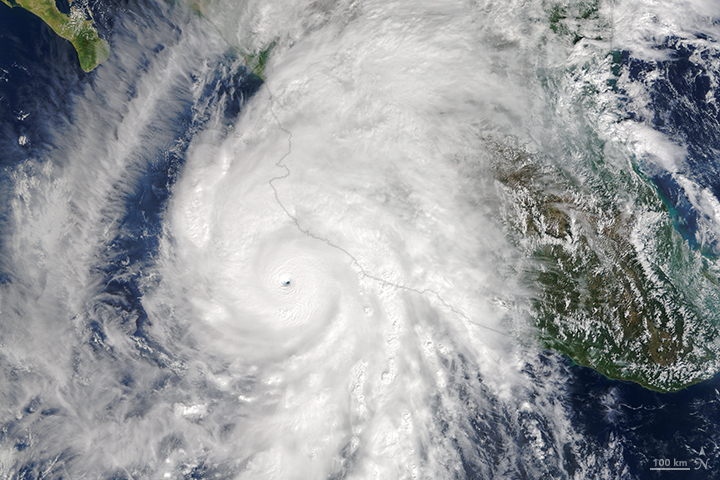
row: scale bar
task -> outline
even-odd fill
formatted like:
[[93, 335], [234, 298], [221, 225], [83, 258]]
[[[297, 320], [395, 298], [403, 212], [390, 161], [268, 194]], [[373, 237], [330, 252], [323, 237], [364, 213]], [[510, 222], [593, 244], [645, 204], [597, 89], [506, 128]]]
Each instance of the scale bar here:
[[665, 467], [660, 467], [658, 468], [650, 468], [650, 470], [657, 471], [689, 471], [692, 470], [688, 467], [681, 468]]

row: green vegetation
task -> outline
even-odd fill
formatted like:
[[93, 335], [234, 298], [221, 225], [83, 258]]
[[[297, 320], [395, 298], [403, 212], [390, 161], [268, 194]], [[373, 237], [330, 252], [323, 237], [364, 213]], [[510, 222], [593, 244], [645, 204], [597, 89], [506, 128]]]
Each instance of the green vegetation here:
[[[274, 41], [265, 48], [259, 51], [254, 51], [250, 52], [241, 48], [236, 48], [235, 52], [239, 57], [243, 58], [247, 69], [264, 81], [265, 81], [264, 71], [271, 51], [276, 45]], [[179, 0], [191, 8], [197, 15], [208, 18], [208, 20], [213, 21], [209, 18], [208, 9], [212, 7], [213, 0]], [[232, 44], [231, 39], [227, 39]]]
[[606, 26], [599, 14], [599, 5], [598, 0], [593, 0], [586, 2], [569, 2], [546, 4], [545, 8], [548, 15], [550, 28], [553, 33], [571, 40], [574, 45], [584, 38], [592, 38], [596, 40], [601, 40], [602, 36], [600, 33]]
[[245, 62], [247, 66], [253, 73], [259, 77], [264, 81], [265, 79], [263, 72], [267, 62], [270, 52], [275, 45], [273, 42], [269, 47], [263, 50], [256, 54], [248, 54], [244, 55]]
[[[539, 289], [533, 301], [535, 323], [544, 347], [565, 354], [578, 364], [590, 367], [611, 378], [634, 381], [656, 391], [675, 391], [710, 377], [720, 369], [720, 260], [693, 246], [674, 225], [674, 213], [653, 185], [615, 145], [605, 143], [599, 136], [595, 122], [602, 113], [621, 122], [625, 112], [612, 95], [623, 72], [623, 52], [585, 42], [581, 54], [561, 70], [541, 79], [551, 99], [568, 115], [567, 134], [554, 145], [556, 160], [537, 157], [518, 149], [490, 142], [496, 153], [495, 176], [507, 196], [504, 219], [508, 234], [532, 262], [526, 273], [528, 282]], [[570, 47], [584, 38], [600, 40], [612, 36], [611, 19], [604, 18], [598, 2], [570, 2], [562, 0], [544, 5], [553, 39]], [[556, 91], [574, 91], [575, 98], [558, 97]], [[586, 64], [576, 61], [584, 56]]]
[[597, 1], [592, 2], [588, 3], [581, 2], [579, 6], [580, 15], [579, 15], [581, 19], [586, 20], [597, 16], [599, 7]]
[[517, 149], [491, 143], [489, 147], [496, 152], [495, 176], [510, 200], [505, 217], [509, 235], [533, 261], [527, 280], [541, 289], [534, 301], [535, 323], [547, 348], [566, 354], [578, 364], [592, 367], [608, 377], [634, 381], [648, 388], [663, 391], [676, 390], [709, 377], [718, 367], [720, 352], [716, 343], [720, 333], [714, 314], [720, 307], [716, 265], [693, 250], [673, 227], [669, 212], [648, 181], [635, 171], [618, 170], [605, 163], [603, 143], [591, 133], [582, 148], [592, 161], [580, 184], [557, 168], [541, 164], [536, 158]]
[[71, 6], [71, 13], [67, 15], [59, 11], [54, 0], [0, 0], [11, 7], [21, 7], [38, 16], [58, 35], [71, 42], [78, 54], [81, 68], [88, 73], [109, 57], [109, 47], [106, 41], [100, 38], [91, 20], [86, 20], [84, 13], [78, 9]]
[[[546, 77], [543, 84], [553, 99], [559, 83], [584, 81], [574, 100], [561, 99], [574, 123], [567, 136], [556, 145], [558, 160], [542, 159], [515, 148], [489, 141], [490, 148], [496, 151], [495, 176], [507, 196], [503, 216], [509, 236], [532, 261], [526, 280], [539, 290], [533, 302], [535, 323], [546, 348], [565, 354], [578, 364], [594, 368], [610, 378], [630, 380], [657, 391], [674, 391], [707, 378], [720, 370], [720, 283], [718, 258], [692, 246], [673, 224], [673, 213], [649, 180], [623, 154], [611, 153], [615, 147], [602, 141], [585, 112], [603, 112], [621, 120], [624, 112], [605, 93], [617, 91], [617, 83], [623, 71], [623, 51], [604, 51], [588, 42], [583, 47], [596, 52], [585, 64], [574, 63], [558, 77]], [[555, 34], [553, 40], [569, 46], [585, 38], [599, 40], [612, 36], [612, 19], [604, 18], [597, 0], [574, 2], [550, 0], [545, 6], [550, 30]], [[564, 166], [566, 156], [576, 157]]]
[[550, 18], [550, 27], [554, 33], [567, 33], [567, 28], [560, 21], [567, 18], [566, 14], [565, 9], [558, 5], [554, 5], [551, 11]]

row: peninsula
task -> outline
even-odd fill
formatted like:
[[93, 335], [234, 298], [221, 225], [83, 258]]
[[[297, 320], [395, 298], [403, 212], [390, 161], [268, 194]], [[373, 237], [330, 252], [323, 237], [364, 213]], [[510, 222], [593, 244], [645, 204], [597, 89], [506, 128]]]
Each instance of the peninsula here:
[[105, 40], [99, 37], [98, 33], [91, 20], [87, 20], [83, 11], [70, 5], [70, 14], [65, 14], [58, 9], [54, 0], [0, 0], [8, 6], [24, 8], [40, 18], [59, 36], [71, 42], [78, 54], [81, 68], [86, 72], [90, 72], [109, 57], [109, 45]]

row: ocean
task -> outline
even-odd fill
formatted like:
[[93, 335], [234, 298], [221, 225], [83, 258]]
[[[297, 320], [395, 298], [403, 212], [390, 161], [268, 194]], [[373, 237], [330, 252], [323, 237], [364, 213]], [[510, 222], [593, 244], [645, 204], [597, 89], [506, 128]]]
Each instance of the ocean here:
[[181, 3], [135, 0], [84, 4], [111, 48], [110, 59], [86, 75], [72, 46], [26, 10], [0, 5], [0, 409], [0, 478], [44, 479], [308, 479], [588, 479], [719, 478], [718, 352], [720, 192], [718, 108], [720, 7], [703, 1], [650, 2], [414, 1], [215, 1]]

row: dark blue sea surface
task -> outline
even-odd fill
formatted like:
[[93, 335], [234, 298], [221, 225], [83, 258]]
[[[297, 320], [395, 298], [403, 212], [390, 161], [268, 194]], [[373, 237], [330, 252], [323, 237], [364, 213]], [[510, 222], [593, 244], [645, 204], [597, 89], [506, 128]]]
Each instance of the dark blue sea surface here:
[[[86, 75], [79, 66], [77, 54], [72, 45], [54, 33], [40, 18], [21, 8], [12, 8], [0, 3], [0, 61], [0, 141], [2, 148], [1, 167], [12, 165], [34, 155], [42, 154], [54, 145], [54, 136], [58, 128], [71, 122], [71, 109], [74, 96], [82, 91]], [[17, 141], [20, 135], [26, 135], [31, 142], [22, 148]]]
[[[720, 90], [716, 86], [720, 80], [720, 49], [716, 41], [701, 33], [694, 38], [668, 37], [659, 42], [655, 49], [667, 55], [667, 59], [650, 61], [634, 57], [625, 51], [623, 55], [623, 65], [627, 70], [630, 82], [641, 82], [649, 93], [650, 101], [648, 105], [652, 118], [643, 118], [642, 113], [630, 106], [632, 119], [648, 122], [674, 142], [688, 150], [685, 162], [677, 172], [694, 181], [700, 188], [709, 190], [716, 198], [720, 198]], [[669, 172], [658, 172], [651, 175], [651, 179], [656, 185], [660, 194], [674, 215], [676, 227], [694, 246], [702, 249], [704, 253], [716, 255], [720, 252], [720, 238], [696, 238], [702, 214], [695, 209], [675, 177]]]
[[[82, 89], [87, 76], [80, 67], [76, 51], [70, 43], [56, 35], [41, 19], [21, 8], [11, 8], [0, 2], [0, 90], [0, 251], [5, 240], [9, 202], [11, 194], [10, 168], [24, 161], [41, 158], [53, 149], [56, 135], [70, 125], [73, 99]], [[0, 285], [11, 281], [11, 273], [0, 253]], [[20, 137], [26, 138], [27, 142], [21, 145]]]
[[[135, 323], [135, 334], [148, 342], [152, 342], [142, 331], [148, 317], [142, 305], [141, 284], [147, 268], [151, 266], [157, 251], [166, 204], [178, 174], [184, 163], [186, 151], [195, 133], [199, 132], [209, 118], [207, 110], [221, 102], [226, 122], [230, 123], [238, 116], [243, 104], [262, 86], [262, 80], [241, 66], [237, 67], [236, 60], [231, 54], [219, 62], [210, 80], [205, 83], [201, 97], [193, 100], [189, 84], [183, 89], [177, 89], [173, 103], [160, 109], [161, 115], [155, 120], [158, 124], [150, 128], [152, 138], [138, 154], [146, 160], [146, 166], [136, 180], [134, 191], [125, 198], [125, 214], [120, 221], [118, 233], [106, 250], [107, 262], [99, 267], [106, 278], [105, 287], [100, 297], [104, 303], [118, 310], [122, 317]], [[94, 341], [101, 345], [104, 335], [99, 324], [93, 324]], [[158, 353], [163, 350], [161, 346], [153, 344], [153, 350]], [[189, 78], [189, 82], [198, 81], [198, 78]], [[160, 357], [154, 356], [156, 362]]]
[[[147, 315], [142, 304], [147, 273], [154, 261], [163, 229], [163, 217], [174, 183], [185, 160], [186, 151], [193, 137], [219, 107], [227, 124], [234, 122], [244, 103], [262, 86], [262, 80], [244, 68], [230, 51], [216, 61], [215, 69], [201, 78], [188, 74], [172, 85], [166, 101], [160, 101], [140, 140], [124, 160], [130, 167], [123, 176], [133, 187], [120, 198], [120, 217], [113, 219], [117, 233], [100, 253], [95, 270], [102, 280], [85, 313], [85, 340], [95, 354], [116, 359], [118, 379], [129, 395], [130, 411], [138, 415], [146, 413], [165, 386], [180, 381], [166, 364], [169, 354], [146, 333]], [[93, 90], [96, 71], [86, 73], [81, 70], [74, 47], [51, 31], [41, 19], [20, 8], [11, 9], [0, 3], [0, 106], [0, 283], [13, 282], [12, 263], [4, 261], [2, 241], [12, 232], [8, 217], [13, 193], [12, 170], [22, 163], [32, 172], [49, 159], [54, 159], [60, 145], [72, 143], [75, 101]], [[140, 357], [155, 365], [157, 380], [148, 390], [135, 385], [134, 365], [117, 358], [105, 341], [107, 321], [128, 324], [127, 332], [135, 339]], [[24, 411], [23, 421], [12, 420], [0, 426], [0, 445], [10, 451], [27, 452], [30, 447], [26, 429], [27, 419], [36, 418], [44, 425], [52, 424], [58, 413], [57, 408], [33, 407], [31, 403]], [[155, 7], [149, 4], [117, 2], [109, 9], [96, 3], [95, 18], [102, 36], [113, 45], [113, 34], [132, 36], [133, 32], [114, 31], [123, 27], [112, 20], [116, 12], [164, 22], [161, 15], [153, 15]], [[124, 66], [117, 84], [126, 84], [127, 103], [132, 102], [144, 74], [163, 52], [165, 45], [150, 41], [150, 48], [131, 53], [140, 57], [116, 64]], [[72, 461], [73, 453], [69, 451], [59, 457], [47, 458], [43, 452], [32, 453], [31, 460], [15, 466], [18, 479], [65, 478], [59, 469], [65, 461]], [[191, 468], [186, 478], [209, 478], [219, 473], [219, 467], [200, 464]], [[67, 318], [46, 318], [48, 329]], [[98, 111], [98, 115], [118, 116], [124, 113], [107, 110]], [[113, 50], [108, 64], [127, 53]], [[120, 471], [107, 478], [130, 478], [126, 472]], [[192, 92], [198, 82], [204, 86], [199, 97]]]
[[[576, 424], [584, 431], [586, 436], [596, 442], [599, 448], [610, 448], [612, 442], [619, 442], [622, 446], [623, 454], [631, 473], [639, 479], [705, 479], [720, 478], [720, 374], [706, 381], [693, 385], [674, 393], [661, 393], [649, 390], [631, 382], [612, 380], [589, 368], [573, 365], [568, 368], [571, 374], [569, 398]], [[687, 470], [664, 471], [650, 469], [665, 467], [667, 463], [671, 468], [686, 468]]]
[[[706, 255], [717, 256], [720, 251], [719, 238], [698, 234], [706, 219], [704, 213], [697, 210], [678, 180], [679, 173], [720, 199], [720, 91], [716, 86], [720, 77], [720, 50], [716, 41], [702, 34], [689, 38], [667, 37], [658, 42], [656, 49], [667, 56], [662, 60], [648, 60], [637, 58], [628, 52], [617, 52], [618, 62], [626, 71], [630, 82], [641, 83], [648, 95], [648, 103], [635, 104], [633, 98], [628, 98], [628, 118], [648, 124], [688, 152], [680, 162], [678, 172], [664, 171], [656, 166], [642, 165], [672, 214], [675, 226], [687, 241]], [[593, 370], [575, 365], [571, 367], [572, 381], [570, 396], [576, 421], [606, 449], [613, 441], [621, 444], [626, 462], [636, 478], [710, 479], [720, 477], [720, 375], [674, 393], [660, 393], [648, 390], [634, 383], [609, 380]], [[689, 470], [651, 470], [654, 468], [681, 468]]]
[[70, 5], [68, 1], [69, 0], [55, 0], [56, 7], [57, 7], [59, 11], [66, 14], [70, 14]]
[[[238, 65], [232, 54], [219, 59], [210, 79], [203, 78], [204, 89], [199, 98], [193, 97], [191, 86], [200, 79], [189, 76], [186, 84], [175, 88], [173, 102], [163, 106], [146, 134], [153, 138], [132, 154], [140, 157], [133, 181], [134, 189], [124, 197], [116, 235], [105, 247], [98, 269], [104, 279], [94, 307], [109, 310], [121, 321], [134, 323], [130, 333], [148, 344], [153, 342], [145, 332], [147, 316], [143, 307], [144, 276], [155, 259], [161, 235], [166, 205], [192, 139], [208, 119], [210, 107], [222, 104], [226, 122], [231, 123], [247, 100], [262, 86], [262, 80]], [[720, 478], [720, 375], [676, 393], [660, 394], [628, 382], [610, 380], [589, 368], [568, 365], [570, 381], [567, 401], [576, 427], [596, 448], [607, 448], [619, 443], [631, 474], [641, 479], [697, 479]], [[11, 189], [10, 169], [20, 163], [41, 161], [54, 151], [57, 135], [72, 126], [73, 100], [94, 77], [81, 71], [73, 46], [53, 33], [39, 18], [19, 8], [11, 9], [0, 3], [0, 127], [0, 242], [6, 233]], [[644, 72], [659, 68], [664, 72], [652, 86], [655, 127], [688, 147], [688, 171], [696, 181], [720, 195], [720, 127], [717, 106], [707, 98], [720, 99], [720, 92], [710, 90], [709, 73], [688, 58], [694, 53], [720, 59], [714, 50], [701, 51], [679, 39], [668, 39], [662, 47], [672, 51], [671, 60], [649, 63], [626, 56], [624, 63], [634, 81], [642, 81]], [[671, 177], [657, 176], [654, 180], [675, 207], [689, 235], [697, 228], [697, 219]], [[15, 427], [5, 425], [0, 435], [0, 444], [21, 451], [29, 447], [23, 438], [10, 438]], [[91, 346], [101, 350], [105, 336], [102, 323], [90, 316]], [[20, 468], [18, 478], [41, 478], [45, 460], [39, 459]], [[480, 442], [494, 438], [491, 424], [473, 420], [472, 426]], [[217, 468], [200, 464], [185, 478], [209, 478], [218, 473]], [[154, 344], [144, 356], [159, 367], [164, 367], [161, 345]], [[157, 44], [138, 64], [137, 78], [164, 46]], [[0, 258], [0, 282], [12, 282], [12, 273]], [[105, 10], [101, 32], [110, 33], [114, 23]], [[566, 453], [566, 470], [571, 476], [579, 461]], [[666, 472], [650, 470], [667, 464], [690, 470]], [[132, 371], [127, 371], [121, 383], [133, 391]], [[137, 394], [138, 404], [151, 403], [153, 397]], [[499, 440], [487, 444], [487, 450], [498, 448]], [[56, 414], [49, 408], [40, 412], [44, 417]], [[30, 142], [22, 146], [18, 139], [25, 135]], [[129, 478], [121, 472], [110, 478]], [[175, 381], [168, 372], [163, 381]], [[466, 471], [473, 471], [473, 465], [465, 465]], [[131, 80], [128, 97], [133, 96]]]
[[[119, 221], [118, 235], [107, 245], [105, 262], [97, 267], [106, 277], [104, 290], [97, 296], [104, 304], [117, 310], [118, 316], [136, 324], [135, 335], [142, 336], [142, 328], [147, 316], [142, 306], [142, 295], [139, 282], [156, 253], [162, 229], [162, 215], [172, 187], [185, 158], [185, 152], [194, 134], [201, 129], [209, 117], [209, 110], [219, 102], [223, 103], [226, 123], [232, 122], [239, 113], [242, 106], [262, 85], [261, 79], [237, 64], [236, 58], [229, 54], [220, 59], [211, 79], [188, 77], [186, 84], [174, 87], [172, 101], [160, 105], [155, 117], [144, 134], [147, 138], [132, 155], [138, 157], [136, 163], [143, 166], [135, 179], [135, 188], [124, 200], [125, 214]], [[71, 44], [58, 36], [38, 17], [21, 8], [11, 8], [0, 4], [0, 41], [4, 46], [0, 51], [0, 72], [4, 81], [0, 83], [0, 213], [0, 222], [5, 222], [9, 204], [10, 187], [9, 168], [25, 161], [33, 163], [44, 160], [53, 152], [57, 135], [67, 131], [72, 123], [73, 97], [81, 94], [87, 82], [92, 81], [93, 73], [87, 74], [80, 68], [76, 52]], [[138, 72], [126, 72], [129, 78], [128, 101], [132, 100], [137, 83], [142, 73], [165, 47], [158, 43], [152, 50], [144, 53], [137, 63]], [[106, 22], [100, 26], [101, 34], [111, 35], [114, 22], [110, 21], [114, 13], [103, 7], [95, 9]], [[101, 345], [104, 335], [101, 325], [93, 321], [90, 326], [94, 346]], [[112, 5], [114, 12], [153, 9], [149, 5], [132, 4]], [[192, 84], [199, 81], [205, 82], [201, 98], [192, 98]], [[0, 263], [0, 282], [10, 281], [12, 272]], [[18, 140], [23, 134], [29, 142], [22, 146]]]

